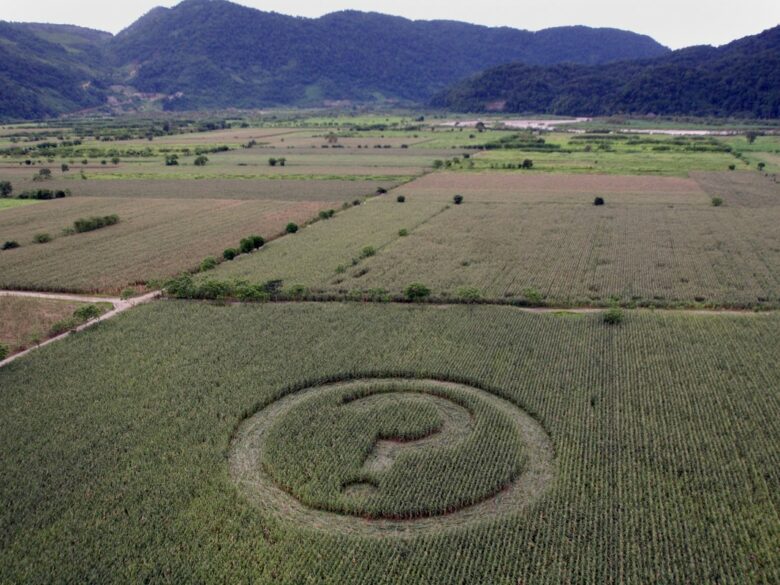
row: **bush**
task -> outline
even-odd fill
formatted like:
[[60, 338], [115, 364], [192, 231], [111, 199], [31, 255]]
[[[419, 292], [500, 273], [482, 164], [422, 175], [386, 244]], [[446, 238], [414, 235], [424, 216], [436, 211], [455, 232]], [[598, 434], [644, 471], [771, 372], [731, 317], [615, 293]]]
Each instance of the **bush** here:
[[217, 259], [213, 257], [207, 257], [201, 262], [200, 267], [200, 271], [203, 272], [209, 271], [214, 269], [217, 267], [218, 263]]
[[302, 285], [293, 285], [285, 291], [285, 295], [289, 298], [299, 300], [303, 299], [308, 293], [308, 289]]
[[238, 256], [240, 255], [240, 251], [237, 249], [233, 248], [229, 248], [223, 251], [223, 258], [228, 261], [232, 261], [233, 260]]
[[262, 248], [265, 244], [266, 243], [264, 238], [260, 236], [256, 235], [254, 235], [249, 237], [249, 238], [252, 242], [253, 247], [254, 249], [258, 249]]
[[594, 206], [601, 206], [605, 205], [605, 200], [601, 197], [596, 197], [594, 200]]
[[137, 291], [134, 289], [130, 288], [126, 288], [121, 292], [120, 297], [123, 300], [128, 300], [136, 296], [137, 296]]
[[298, 232], [299, 230], [299, 226], [295, 223], [292, 222], [287, 224], [286, 229], [286, 233], [290, 234], [294, 234]]
[[0, 181], [0, 197], [6, 198], [10, 197], [13, 191], [13, 187], [10, 181]]
[[604, 313], [603, 318], [604, 323], [611, 325], [618, 325], [623, 321], [624, 317], [623, 311], [617, 307], [612, 307]]
[[732, 171], [736, 170], [736, 165], [734, 164], [732, 164], [728, 167], [730, 171]]
[[360, 206], [362, 203], [360, 199], [357, 199], [353, 201], [353, 206]]
[[276, 158], [269, 158], [268, 161], [269, 166], [274, 167], [277, 165], [278, 161]]
[[724, 202], [722, 198], [718, 197], [713, 197], [711, 203], [713, 207], [718, 207], [722, 206]]
[[0, 343], [0, 361], [1, 361], [7, 358], [10, 352], [9, 347], [4, 344]]
[[528, 288], [523, 291], [524, 298], [530, 303], [537, 305], [542, 304], [544, 299], [541, 293], [537, 290], [533, 288]]
[[102, 311], [97, 305], [93, 304], [88, 304], [90, 305], [85, 305], [75, 310], [73, 314], [73, 317], [83, 322], [86, 322], [99, 317]]
[[172, 296], [179, 298], [194, 298], [195, 289], [192, 277], [186, 274], [181, 275], [168, 281], [163, 285], [163, 289]]
[[171, 155], [167, 155], [165, 158], [165, 165], [168, 166], [179, 166], [178, 155], [174, 154]]
[[118, 215], [114, 214], [100, 217], [97, 216], [86, 219], [82, 218], [75, 221], [73, 227], [76, 233], [82, 233], [92, 231], [113, 225], [119, 223], [120, 219]]
[[398, 233], [399, 237], [404, 237], [408, 236], [409, 233], [407, 229], [400, 229]]
[[73, 317], [71, 317], [59, 321], [53, 324], [50, 329], [49, 333], [52, 337], [60, 335], [75, 329], [82, 324], [80, 321]]
[[766, 163], [762, 162], [759, 162], [757, 166], [759, 172], [760, 171], [764, 171], [765, 167], [766, 167]]
[[430, 296], [431, 292], [429, 288], [424, 285], [420, 283], [412, 283], [404, 289], [404, 294], [407, 299], [413, 301], [417, 301], [422, 300]]
[[245, 254], [251, 253], [254, 249], [253, 241], [249, 238], [245, 238], [240, 241], [239, 249], [240, 253]]
[[196, 157], [194, 161], [194, 165], [196, 166], [200, 166], [200, 167], [204, 166], [208, 163], [209, 159], [205, 155], [201, 155], [197, 157]]
[[453, 197], [453, 202], [454, 200], [455, 205], [460, 205], [463, 203], [464, 199], [464, 198], [462, 195], [458, 194]]
[[9, 250], [19, 248], [20, 246], [18, 242], [11, 240], [12, 241], [7, 241], [3, 244], [2, 249], [3, 250]]
[[477, 301], [481, 298], [481, 294], [478, 288], [472, 287], [462, 287], [464, 288], [459, 288], [456, 292], [458, 298], [465, 302], [472, 303]]
[[51, 242], [52, 238], [48, 233], [40, 233], [35, 235], [33, 239], [35, 243], [42, 244], [48, 243]]
[[320, 211], [319, 214], [319, 218], [322, 220], [326, 220], [332, 218], [335, 214], [335, 210], [331, 209], [332, 210]]
[[404, 203], [406, 200], [405, 196], [401, 195], [400, 194], [397, 198], [397, 202], [400, 203]]
[[522, 164], [522, 168], [525, 169], [532, 169], [534, 165], [533, 161], [530, 159], [525, 159]]
[[388, 192], [386, 188], [380, 187], [379, 187], [376, 192], [377, 195], [383, 195], [387, 193]]
[[367, 246], [362, 249], [360, 257], [362, 259], [368, 258], [376, 255], [376, 249], [372, 246]]
[[264, 289], [263, 285], [254, 285], [244, 282], [235, 283], [235, 295], [241, 302], [264, 302], [270, 300], [270, 294]]

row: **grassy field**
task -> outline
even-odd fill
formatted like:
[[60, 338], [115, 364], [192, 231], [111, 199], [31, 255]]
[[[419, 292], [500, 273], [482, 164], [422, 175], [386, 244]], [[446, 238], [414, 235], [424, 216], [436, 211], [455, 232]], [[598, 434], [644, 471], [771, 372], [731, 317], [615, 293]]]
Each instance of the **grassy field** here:
[[[598, 316], [527, 315], [511, 308], [312, 304], [223, 307], [172, 301], [142, 307], [0, 370], [4, 406], [0, 413], [0, 539], [0, 580], [5, 582], [120, 583], [144, 581], [298, 583], [489, 583], [493, 584], [585, 582], [770, 583], [780, 579], [777, 539], [780, 528], [780, 426], [777, 315], [698, 316], [633, 312], [620, 327], [607, 327]], [[407, 376], [411, 374], [481, 387], [536, 418], [554, 446], [555, 478], [538, 501], [472, 524], [441, 527], [432, 534], [389, 536], [357, 536], [333, 531], [328, 523], [298, 526], [280, 509], [272, 514], [244, 497], [229, 473], [229, 455], [237, 427], [294, 390], [347, 378]], [[351, 453], [360, 435], [340, 437], [333, 448]], [[381, 410], [354, 410], [355, 420], [381, 414]], [[308, 414], [320, 426], [327, 411], [320, 408]], [[423, 431], [436, 421], [428, 420], [410, 430]], [[397, 458], [402, 469], [415, 458]], [[444, 456], [431, 447], [424, 457]], [[307, 448], [291, 440], [289, 450]], [[483, 466], [481, 455], [468, 463]]]
[[26, 200], [6, 199], [0, 199], [0, 211], [33, 204], [38, 203], [37, 201]]

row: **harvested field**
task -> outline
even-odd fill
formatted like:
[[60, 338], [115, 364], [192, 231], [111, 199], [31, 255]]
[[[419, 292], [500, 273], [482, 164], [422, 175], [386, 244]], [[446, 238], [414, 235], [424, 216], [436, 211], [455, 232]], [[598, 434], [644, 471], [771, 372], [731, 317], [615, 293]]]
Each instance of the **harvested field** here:
[[[171, 300], [140, 307], [0, 370], [0, 469], [4, 541], [0, 551], [0, 580], [5, 582], [124, 583], [148, 581], [298, 584], [314, 580], [343, 585], [569, 583], [776, 583], [780, 578], [780, 552], [776, 547], [780, 521], [780, 387], [778, 315], [698, 316], [632, 311], [620, 327], [606, 327], [599, 315], [571, 316], [525, 314], [508, 307], [438, 307], [344, 304], [287, 304], [220, 306]], [[538, 499], [499, 509], [495, 516], [428, 534], [402, 536], [381, 532], [347, 536], [337, 526], [303, 527], [281, 507], [269, 511], [237, 489], [230, 476], [230, 447], [242, 422], [297, 390], [344, 378], [367, 379], [379, 377], [451, 380], [484, 390], [533, 416], [554, 446], [555, 477]], [[479, 469], [492, 460], [480, 451], [452, 477], [478, 480], [462, 469]], [[354, 424], [370, 425], [371, 411], [355, 403]], [[306, 411], [315, 428], [327, 425], [326, 410]], [[336, 452], [352, 451], [359, 439], [347, 438], [332, 445]], [[394, 465], [416, 478], [415, 468], [399, 456]], [[447, 452], [423, 451], [433, 461], [447, 461]], [[305, 433], [289, 442], [291, 448], [306, 440]], [[431, 490], [450, 485], [447, 478]]]
[[20, 351], [47, 339], [52, 325], [64, 319], [71, 317], [76, 309], [84, 305], [84, 303], [55, 300], [6, 296], [0, 295], [0, 343], [10, 348], [12, 352]]
[[679, 204], [694, 205], [709, 204], [709, 199], [696, 181], [691, 179], [670, 177], [591, 175], [575, 175], [528, 173], [485, 172], [477, 173], [442, 172], [430, 174], [402, 187], [398, 192], [410, 197], [440, 200], [450, 202], [455, 194], [465, 194], [469, 202], [490, 203], [576, 203], [592, 202], [594, 196], [604, 196], [610, 203], [655, 205], [664, 204]]
[[[319, 211], [333, 207], [333, 203], [321, 201], [295, 202], [216, 199], [145, 199], [72, 197], [64, 200], [48, 201], [36, 206], [4, 211], [0, 217], [0, 238], [18, 240], [21, 248], [0, 253], [0, 287], [17, 289], [58, 290], [77, 292], [116, 291], [128, 285], [171, 276], [181, 271], [195, 268], [203, 258], [210, 255], [219, 256], [225, 248], [236, 246], [241, 238], [257, 233], [268, 239], [281, 233], [288, 222], [304, 223], [316, 216]], [[60, 232], [79, 218], [118, 214], [121, 220], [118, 225], [84, 234], [63, 237]], [[44, 245], [32, 243], [34, 234], [48, 233], [55, 237], [53, 241]]]
[[[775, 177], [756, 173], [742, 173], [727, 172], [723, 173], [696, 173], [692, 175], [702, 189], [710, 196], [722, 198], [727, 206], [755, 208], [771, 208], [780, 206], [780, 184]], [[771, 212], [777, 213], [776, 209]]]
[[[375, 194], [378, 188], [392, 189], [396, 183], [392, 181], [334, 180], [277, 180], [211, 179], [178, 181], [174, 179], [100, 180], [81, 181], [56, 179], [46, 183], [42, 188], [55, 189], [69, 189], [75, 197], [106, 197], [170, 199], [211, 199], [289, 201], [327, 201], [334, 205], [352, 201], [357, 198]], [[42, 183], [15, 183], [20, 191], [40, 188]]]

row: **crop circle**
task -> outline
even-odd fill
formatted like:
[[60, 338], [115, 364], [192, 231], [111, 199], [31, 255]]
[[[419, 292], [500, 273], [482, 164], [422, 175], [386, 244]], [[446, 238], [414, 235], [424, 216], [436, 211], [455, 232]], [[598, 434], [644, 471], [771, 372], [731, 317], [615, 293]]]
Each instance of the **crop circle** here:
[[229, 452], [229, 473], [243, 495], [265, 513], [304, 528], [355, 535], [415, 535], [516, 514], [534, 502], [546, 491], [554, 475], [552, 443], [540, 424], [514, 404], [485, 390], [453, 382], [400, 379], [365, 379], [314, 386], [284, 396], [246, 419], [238, 428]]

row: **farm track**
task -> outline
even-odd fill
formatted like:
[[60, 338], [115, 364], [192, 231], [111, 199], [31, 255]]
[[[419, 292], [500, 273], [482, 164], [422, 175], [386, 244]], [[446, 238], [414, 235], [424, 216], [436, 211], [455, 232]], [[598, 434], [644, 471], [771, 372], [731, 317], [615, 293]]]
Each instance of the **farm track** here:
[[[29, 291], [0, 290], [0, 297], [8, 296], [91, 303], [111, 303], [114, 308], [99, 317], [80, 326], [73, 330], [49, 339], [22, 352], [15, 354], [0, 362], [0, 369], [37, 349], [67, 338], [70, 333], [78, 332], [110, 319], [132, 308], [164, 297], [162, 291], [154, 291], [140, 297], [125, 300], [114, 297], [106, 297], [72, 294], [48, 293]], [[519, 307], [496, 303], [479, 303], [478, 306], [498, 306], [510, 310], [533, 314], [556, 314], [587, 315], [601, 313], [608, 310], [604, 308], [582, 307], [578, 308], [562, 307]], [[641, 311], [707, 316], [729, 315], [734, 316], [752, 316], [777, 312], [773, 310], [764, 311], [723, 309], [658, 309], [636, 308], [638, 309], [623, 309], [628, 312]], [[341, 300], [313, 301], [269, 301], [275, 304], [330, 303], [350, 302]], [[422, 305], [442, 310], [462, 305], [464, 303], [426, 303]], [[231, 305], [250, 304], [232, 300]], [[191, 300], [191, 302], [213, 302], [201, 300]], [[412, 304], [408, 303], [389, 302], [388, 304]]]

